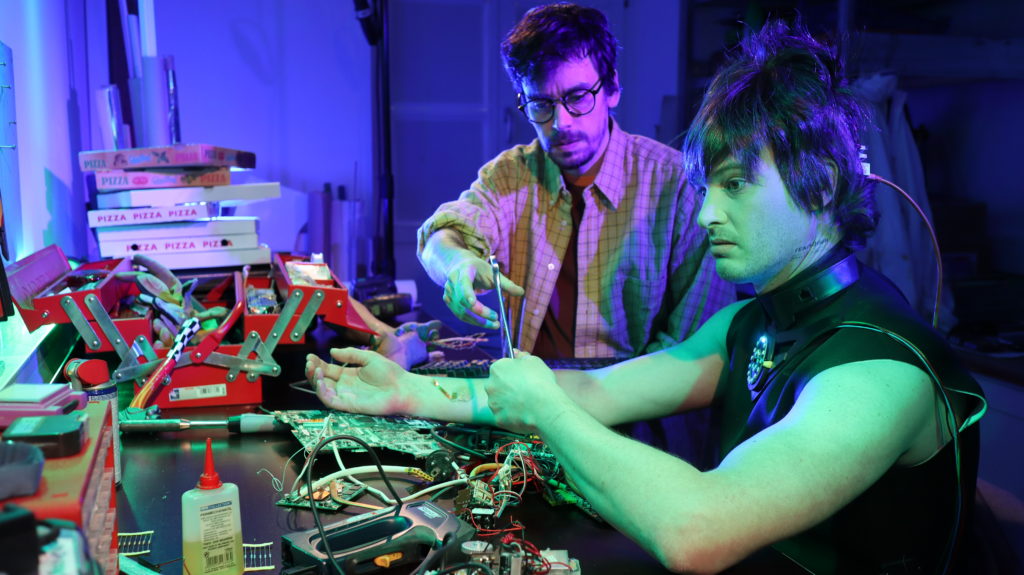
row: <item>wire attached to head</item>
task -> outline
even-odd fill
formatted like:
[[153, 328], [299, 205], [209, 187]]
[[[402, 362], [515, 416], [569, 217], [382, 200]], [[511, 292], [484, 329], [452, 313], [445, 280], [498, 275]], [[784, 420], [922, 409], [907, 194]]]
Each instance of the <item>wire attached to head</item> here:
[[866, 167], [865, 174], [868, 180], [885, 184], [899, 192], [913, 207], [921, 218], [928, 230], [935, 257], [937, 273], [935, 292], [935, 297], [931, 322], [933, 327], [938, 329], [939, 321], [939, 309], [941, 301], [943, 278], [943, 270], [940, 250], [935, 231], [931, 223], [918, 203], [903, 189], [894, 183], [886, 179], [869, 172], [869, 167]]

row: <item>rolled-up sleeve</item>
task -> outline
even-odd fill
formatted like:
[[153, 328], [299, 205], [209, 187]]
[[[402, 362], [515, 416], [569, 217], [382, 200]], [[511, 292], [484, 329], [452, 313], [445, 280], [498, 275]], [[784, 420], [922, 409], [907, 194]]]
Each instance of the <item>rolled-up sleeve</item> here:
[[515, 233], [516, 220], [513, 215], [515, 206], [520, 203], [516, 196], [523, 193], [523, 185], [526, 180], [523, 176], [522, 155], [518, 147], [503, 153], [480, 169], [477, 178], [468, 189], [462, 192], [457, 200], [446, 202], [440, 205], [431, 217], [422, 224], [417, 233], [417, 254], [422, 264], [425, 245], [432, 234], [441, 229], [448, 228], [457, 231], [465, 241], [467, 248], [482, 259], [493, 253], [498, 256], [499, 261], [508, 261], [508, 241]]

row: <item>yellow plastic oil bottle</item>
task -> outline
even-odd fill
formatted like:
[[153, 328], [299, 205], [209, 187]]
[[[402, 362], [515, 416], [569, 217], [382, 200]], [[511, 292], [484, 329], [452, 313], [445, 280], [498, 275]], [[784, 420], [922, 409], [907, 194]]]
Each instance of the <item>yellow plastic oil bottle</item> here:
[[235, 484], [222, 482], [214, 467], [211, 438], [207, 438], [204, 470], [196, 487], [182, 494], [183, 575], [241, 575], [244, 570], [244, 565], [239, 504], [239, 491]]

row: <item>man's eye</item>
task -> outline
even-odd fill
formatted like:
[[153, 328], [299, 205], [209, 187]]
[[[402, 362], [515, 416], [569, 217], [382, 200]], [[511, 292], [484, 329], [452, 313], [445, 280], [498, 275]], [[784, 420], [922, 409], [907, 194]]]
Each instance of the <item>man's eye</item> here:
[[745, 186], [746, 180], [739, 178], [734, 178], [729, 180], [725, 183], [723, 187], [725, 191], [732, 193], [738, 192], [742, 190]]
[[528, 102], [528, 106], [533, 109], [539, 111], [549, 110], [552, 106], [552, 102], [545, 100], [535, 100]]
[[572, 92], [565, 96], [565, 101], [571, 104], [577, 104], [581, 102], [589, 96], [589, 92], [585, 90], [578, 91]]

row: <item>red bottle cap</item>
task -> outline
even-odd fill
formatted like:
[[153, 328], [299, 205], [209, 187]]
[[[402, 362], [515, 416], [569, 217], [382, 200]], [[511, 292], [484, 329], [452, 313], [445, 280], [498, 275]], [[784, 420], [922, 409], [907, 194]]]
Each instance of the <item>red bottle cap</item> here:
[[222, 483], [217, 472], [215, 471], [212, 450], [212, 445], [211, 438], [206, 438], [206, 450], [204, 471], [199, 480], [197, 487], [201, 489], [215, 489], [221, 487]]
[[106, 383], [110, 381], [110, 376], [108, 364], [104, 360], [94, 359], [87, 360], [81, 359], [72, 359], [64, 366], [64, 374], [66, 378], [72, 381], [77, 380], [82, 387], [95, 387]]

